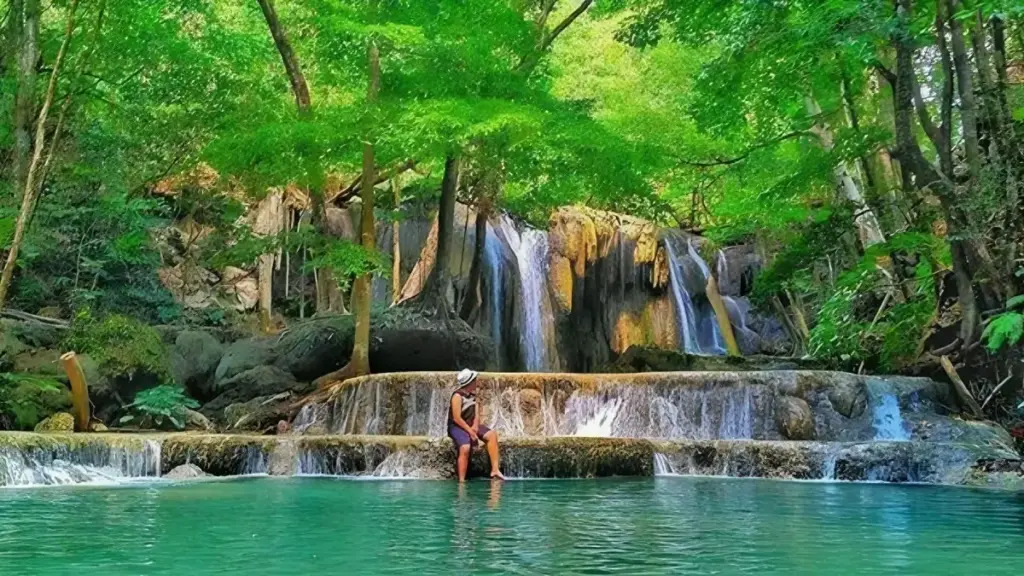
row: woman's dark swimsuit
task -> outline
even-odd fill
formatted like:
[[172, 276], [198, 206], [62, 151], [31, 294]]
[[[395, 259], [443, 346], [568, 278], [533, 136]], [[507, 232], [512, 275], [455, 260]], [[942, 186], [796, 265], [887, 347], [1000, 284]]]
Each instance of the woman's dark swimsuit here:
[[[461, 389], [455, 391], [450, 398], [447, 424], [448, 434], [455, 444], [457, 448], [464, 445], [468, 445], [472, 447], [473, 443], [469, 433], [457, 424], [456, 424], [452, 415], [451, 402], [456, 395], [461, 395], [463, 400], [461, 417], [464, 421], [471, 425], [476, 415], [476, 394], [466, 394]], [[482, 440], [485, 435], [491, 430], [482, 424], [478, 428], [478, 437]]]

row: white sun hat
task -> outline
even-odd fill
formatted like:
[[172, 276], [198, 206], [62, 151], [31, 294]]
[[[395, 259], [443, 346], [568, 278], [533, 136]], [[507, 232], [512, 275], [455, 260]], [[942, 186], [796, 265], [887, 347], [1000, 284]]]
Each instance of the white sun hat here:
[[468, 369], [463, 369], [458, 373], [457, 377], [458, 387], [461, 388], [466, 386], [472, 383], [479, 376], [478, 372]]

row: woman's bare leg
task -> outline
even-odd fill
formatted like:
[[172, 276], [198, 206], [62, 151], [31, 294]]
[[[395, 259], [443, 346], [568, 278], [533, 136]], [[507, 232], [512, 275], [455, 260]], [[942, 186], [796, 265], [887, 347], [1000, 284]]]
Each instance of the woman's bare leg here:
[[500, 460], [497, 431], [492, 430], [483, 436], [486, 443], [486, 447], [491, 466], [491, 471], [490, 475], [492, 478], [505, 479], [500, 470]]
[[471, 447], [467, 444], [458, 446], [457, 467], [457, 474], [459, 482], [464, 482], [467, 474], [471, 451]]

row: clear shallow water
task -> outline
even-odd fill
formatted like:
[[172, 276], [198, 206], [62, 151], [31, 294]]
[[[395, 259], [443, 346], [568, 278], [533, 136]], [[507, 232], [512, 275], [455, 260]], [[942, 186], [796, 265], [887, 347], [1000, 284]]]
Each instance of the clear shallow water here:
[[865, 485], [680, 478], [511, 482], [493, 489], [489, 483], [409, 482], [263, 478], [198, 484], [0, 490], [0, 573], [13, 575], [218, 574], [725, 574], [1019, 574], [1024, 561], [1024, 495], [916, 486]]

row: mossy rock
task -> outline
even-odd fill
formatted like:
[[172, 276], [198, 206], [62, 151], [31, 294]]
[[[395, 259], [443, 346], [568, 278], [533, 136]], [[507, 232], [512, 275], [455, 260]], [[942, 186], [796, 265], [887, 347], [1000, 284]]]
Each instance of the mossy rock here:
[[69, 332], [63, 343], [63, 349], [92, 356], [105, 376], [112, 379], [155, 381], [155, 385], [168, 383], [172, 380], [167, 351], [158, 332], [153, 328], [134, 319], [122, 315], [94, 316], [86, 309], [76, 315]]
[[71, 414], [64, 412], [59, 412], [47, 418], [36, 425], [34, 431], [41, 433], [67, 433], [74, 432], [74, 418]]

